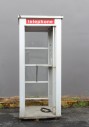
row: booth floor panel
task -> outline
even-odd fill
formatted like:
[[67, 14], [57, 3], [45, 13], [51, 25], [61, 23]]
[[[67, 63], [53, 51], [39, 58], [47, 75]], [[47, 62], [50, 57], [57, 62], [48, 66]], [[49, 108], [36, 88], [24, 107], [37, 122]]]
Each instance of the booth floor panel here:
[[22, 119], [46, 119], [53, 118], [57, 118], [59, 117], [55, 115], [51, 112], [47, 113], [41, 111], [40, 109], [43, 107], [50, 109], [53, 109], [51, 107], [47, 106], [29, 106], [25, 108], [25, 113], [24, 117], [19, 117]]

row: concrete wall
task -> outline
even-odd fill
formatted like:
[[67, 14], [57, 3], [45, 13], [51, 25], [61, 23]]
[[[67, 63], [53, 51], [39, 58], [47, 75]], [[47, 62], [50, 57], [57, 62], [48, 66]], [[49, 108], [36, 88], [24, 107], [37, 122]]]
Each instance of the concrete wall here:
[[64, 17], [62, 31], [63, 29], [62, 36], [63, 34], [62, 45], [62, 95], [82, 95], [86, 96], [87, 94], [89, 97], [89, 58], [89, 26], [89, 1], [87, 0], [36, 0], [4, 0], [0, 1], [0, 96], [11, 96], [18, 95], [19, 91], [19, 45], [18, 20], [17, 18], [18, 14], [39, 15], [63, 15]]

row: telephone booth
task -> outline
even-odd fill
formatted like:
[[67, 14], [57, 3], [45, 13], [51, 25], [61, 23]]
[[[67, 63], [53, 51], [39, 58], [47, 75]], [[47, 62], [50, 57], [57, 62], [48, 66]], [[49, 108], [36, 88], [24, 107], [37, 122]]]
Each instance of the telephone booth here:
[[[53, 118], [60, 117], [61, 115], [61, 44], [62, 36], [61, 38], [62, 21], [63, 17], [61, 16], [36, 16], [24, 15], [20, 15], [18, 16], [19, 24], [19, 98], [20, 102], [19, 113], [19, 118], [24, 119], [36, 119]], [[37, 98], [36, 97], [36, 90], [38, 90], [38, 95], [37, 93], [38, 98], [45, 99], [40, 96], [42, 95], [38, 96], [40, 92], [44, 94], [47, 93], [48, 105], [49, 106], [26, 106], [25, 101], [26, 103], [26, 99], [30, 100], [33, 97]], [[30, 96], [26, 95], [27, 91], [29, 94], [32, 93], [32, 96]], [[42, 111], [42, 108], [47, 111], [49, 112], [46, 112]], [[46, 71], [44, 71], [44, 68], [46, 68]], [[45, 75], [42, 76], [43, 72]], [[27, 35], [29, 37], [26, 39]], [[45, 89], [45, 85], [46, 87], [48, 89]], [[43, 33], [45, 33], [44, 37]], [[44, 91], [44, 92], [41, 91], [45, 90]], [[32, 71], [33, 68], [33, 73]]]

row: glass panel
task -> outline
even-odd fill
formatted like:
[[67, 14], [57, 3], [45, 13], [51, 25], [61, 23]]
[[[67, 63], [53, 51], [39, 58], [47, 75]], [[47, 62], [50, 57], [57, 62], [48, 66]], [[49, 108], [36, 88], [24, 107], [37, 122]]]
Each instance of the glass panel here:
[[31, 67], [27, 66], [29, 67], [25, 67], [25, 81], [36, 81], [36, 67]]
[[48, 47], [48, 32], [25, 32], [25, 46], [28, 47]]
[[38, 71], [37, 80], [40, 81], [48, 81], [48, 67], [38, 67]]
[[26, 51], [25, 49], [25, 63], [28, 64], [47, 64], [48, 62], [48, 50], [44, 50], [40, 49], [41, 50], [36, 49], [32, 50], [34, 49], [30, 50], [32, 49], [29, 50], [28, 48]]
[[34, 84], [25, 84], [26, 88], [25, 86], [25, 96], [28, 97], [48, 97], [48, 84], [46, 83], [38, 83], [40, 84], [36, 83], [32, 83]]

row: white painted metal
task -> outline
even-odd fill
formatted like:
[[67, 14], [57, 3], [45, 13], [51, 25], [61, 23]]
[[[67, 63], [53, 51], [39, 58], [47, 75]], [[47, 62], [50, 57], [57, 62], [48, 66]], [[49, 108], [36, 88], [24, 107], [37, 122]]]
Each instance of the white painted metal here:
[[63, 19], [63, 16], [46, 16], [36, 15], [32, 16], [34, 15], [18, 15], [18, 18], [24, 19], [29, 18], [48, 18], [59, 19]]
[[46, 67], [52, 67], [52, 65], [44, 64], [25, 64], [25, 66], [33, 66]]
[[[51, 64], [52, 66], [53, 62], [52, 61], [53, 57], [52, 59], [53, 53], [52, 55], [53, 41], [53, 26], [52, 28], [49, 32], [48, 30], [48, 49], [49, 47], [48, 52], [48, 64]], [[52, 68], [49, 68], [48, 73], [48, 99], [49, 97], [48, 105], [51, 106], [52, 106], [52, 83], [53, 85], [52, 78]]]
[[48, 100], [48, 98], [25, 98], [25, 100]]
[[57, 116], [61, 116], [61, 20], [59, 19], [55, 19], [56, 26], [55, 31], [55, 37], [56, 41], [55, 39], [56, 43], [56, 83], [55, 88], [56, 86], [55, 92], [56, 90], [56, 99], [55, 97], [56, 103], [56, 114]]
[[25, 54], [24, 50], [25, 44], [24, 45], [25, 38], [24, 27], [23, 23], [24, 25], [24, 21], [21, 19], [19, 19], [19, 87], [20, 101], [20, 117], [24, 117], [25, 109], [25, 75], [24, 77], [25, 71], [24, 67], [25, 61]]
[[39, 49], [37, 50], [42, 49], [48, 49], [48, 47], [25, 47], [25, 49]]
[[[52, 117], [57, 117], [61, 116], [61, 21], [63, 17], [64, 16], [36, 16], [20, 15], [18, 16], [19, 22], [19, 84], [20, 102], [20, 118], [30, 118], [31, 114], [25, 113], [28, 111], [28, 107], [26, 112], [25, 103], [25, 99], [26, 101], [25, 94], [25, 90], [26, 84], [37, 83], [48, 83], [48, 94], [49, 108], [50, 106], [52, 110], [52, 114], [48, 115], [48, 117], [54, 116]], [[48, 29], [48, 47], [25, 47], [25, 26], [31, 26], [31, 30], [34, 26], [40, 27], [44, 27], [49, 28], [51, 25], [51, 29]], [[48, 67], [48, 81], [25, 81], [25, 68], [29, 66], [37, 66]], [[48, 64], [25, 64], [25, 50], [28, 50], [26, 49], [30, 50], [35, 49], [39, 49], [37, 50], [44, 49], [42, 50], [48, 49]], [[52, 18], [56, 21], [55, 22], [54, 24], [26, 24], [26, 18]], [[29, 109], [29, 113], [31, 113], [30, 108]], [[33, 111], [33, 109], [36, 109], [31, 107]], [[42, 116], [44, 119], [43, 113]], [[37, 28], [36, 29], [37, 31]]]
[[55, 46], [56, 45], [55, 42], [56, 44], [55, 39], [55, 27], [53, 27], [51, 33], [50, 30], [48, 34], [49, 36], [49, 47], [48, 45], [49, 49], [49, 53], [48, 51], [49, 55], [49, 60], [48, 58], [49, 64], [52, 64], [52, 68], [49, 68], [49, 72], [48, 79], [49, 82], [48, 87], [48, 94], [49, 102], [49, 106], [50, 106], [54, 107], [51, 109], [53, 109], [53, 113], [56, 114], [56, 90], [55, 92], [56, 86], [56, 59], [55, 52], [56, 54], [55, 49], [56, 51]]
[[[53, 56], [52, 62], [53, 62], [52, 75], [52, 101], [53, 109], [53, 113], [56, 114], [56, 46], [55, 33], [55, 27], [53, 27], [53, 46], [52, 50], [53, 48], [52, 52]], [[60, 90], [59, 91], [60, 93]]]
[[48, 83], [48, 81], [25, 81], [25, 83], [29, 84], [30, 83]]

